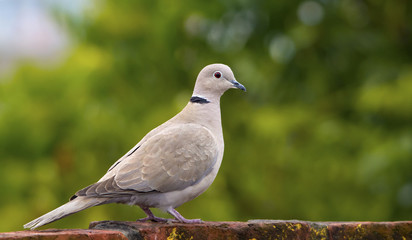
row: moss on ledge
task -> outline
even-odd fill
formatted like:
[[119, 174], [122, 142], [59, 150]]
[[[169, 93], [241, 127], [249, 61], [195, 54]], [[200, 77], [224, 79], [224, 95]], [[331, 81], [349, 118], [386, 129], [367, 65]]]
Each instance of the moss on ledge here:
[[0, 233], [0, 240], [12, 239], [49, 240], [67, 240], [71, 239], [90, 240], [136, 240], [145, 239], [149, 240], [156, 239], [178, 240], [189, 239], [230, 239], [234, 240], [241, 239], [322, 239], [328, 240], [337, 239], [389, 239], [412, 240], [412, 221], [394, 222], [311, 222], [294, 220], [290, 221], [268, 220], [251, 220], [247, 222], [206, 222], [201, 224], [197, 224], [137, 222], [128, 222], [108, 221], [92, 222], [89, 229], [69, 229], [59, 230], [53, 229], [38, 231], [24, 231], [4, 233]]

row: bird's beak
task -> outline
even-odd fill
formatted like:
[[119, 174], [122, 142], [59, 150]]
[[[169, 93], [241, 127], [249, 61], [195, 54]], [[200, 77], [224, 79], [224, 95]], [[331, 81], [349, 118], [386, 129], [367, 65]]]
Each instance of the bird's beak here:
[[233, 84], [234, 88], [237, 88], [243, 90], [245, 92], [246, 92], [246, 88], [241, 84], [235, 80], [233, 80], [229, 81]]

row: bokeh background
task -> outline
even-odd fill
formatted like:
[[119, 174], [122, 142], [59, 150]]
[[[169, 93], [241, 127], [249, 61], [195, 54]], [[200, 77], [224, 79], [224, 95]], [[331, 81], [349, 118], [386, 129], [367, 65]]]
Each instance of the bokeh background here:
[[[74, 192], [98, 180], [115, 160], [124, 154], [150, 130], [176, 114], [189, 100], [197, 73], [206, 64], [221, 62], [231, 66], [238, 80], [247, 87], [249, 92], [229, 91], [222, 97], [221, 106], [226, 147], [224, 160], [217, 178], [209, 190], [196, 199], [177, 209], [186, 217], [214, 221], [261, 219], [298, 219], [314, 221], [385, 221], [412, 220], [412, 0], [321, 0], [289, 1], [222, 0], [200, 1], [103, 0], [95, 1], [69, 0], [60, 1], [10, 0], [0, 2], [0, 231], [21, 230], [23, 224], [65, 203]], [[145, 216], [138, 207], [111, 204], [92, 208], [63, 219], [45, 228], [87, 228], [89, 221], [106, 220], [134, 220]], [[156, 215], [167, 216], [158, 210]]]

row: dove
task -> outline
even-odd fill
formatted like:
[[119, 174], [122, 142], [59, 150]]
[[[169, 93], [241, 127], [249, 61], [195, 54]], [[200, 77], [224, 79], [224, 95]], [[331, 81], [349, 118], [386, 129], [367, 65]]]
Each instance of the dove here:
[[[204, 192], [213, 182], [221, 165], [224, 151], [224, 143], [221, 120], [220, 99], [224, 92], [231, 88], [235, 88], [246, 91], [245, 87], [236, 80], [232, 71], [226, 64], [212, 64], [203, 68], [198, 75], [191, 98], [183, 110], [169, 120], [152, 130], [146, 135], [129, 151], [112, 165], [104, 176], [95, 183], [84, 188], [75, 193], [67, 203], [24, 225], [24, 228], [34, 229], [90, 207], [111, 203], [119, 203], [139, 206], [148, 216], [136, 221], [153, 221], [158, 222], [173, 221], [185, 223], [202, 223], [201, 219], [185, 219], [175, 208], [195, 198]], [[175, 219], [165, 219], [154, 216], [150, 208], [158, 208], [172, 215]]]

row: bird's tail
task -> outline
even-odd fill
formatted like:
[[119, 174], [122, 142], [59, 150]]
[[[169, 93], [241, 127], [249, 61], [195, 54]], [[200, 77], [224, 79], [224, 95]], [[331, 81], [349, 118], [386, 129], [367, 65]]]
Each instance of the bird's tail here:
[[71, 214], [78, 212], [87, 208], [105, 203], [108, 200], [104, 198], [92, 198], [82, 197], [78, 197], [65, 204], [51, 211], [32, 221], [24, 225], [24, 228], [34, 229], [60, 219]]

